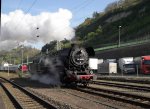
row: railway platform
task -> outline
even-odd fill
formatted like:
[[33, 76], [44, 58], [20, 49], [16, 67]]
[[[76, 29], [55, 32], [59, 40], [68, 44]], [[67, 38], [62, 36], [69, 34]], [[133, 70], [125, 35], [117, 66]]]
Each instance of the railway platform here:
[[126, 82], [124, 81], [128, 82], [126, 81], [130, 82], [134, 82], [145, 83], [150, 84], [150, 75], [97, 75], [97, 79], [100, 80], [106, 80], [119, 81], [123, 81]]

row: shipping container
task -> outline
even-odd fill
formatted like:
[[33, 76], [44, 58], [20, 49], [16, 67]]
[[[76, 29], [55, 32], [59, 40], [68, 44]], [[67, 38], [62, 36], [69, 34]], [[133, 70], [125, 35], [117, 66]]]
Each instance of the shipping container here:
[[101, 74], [116, 74], [117, 72], [117, 63], [113, 63], [103, 62], [105, 63], [98, 64], [98, 73]]

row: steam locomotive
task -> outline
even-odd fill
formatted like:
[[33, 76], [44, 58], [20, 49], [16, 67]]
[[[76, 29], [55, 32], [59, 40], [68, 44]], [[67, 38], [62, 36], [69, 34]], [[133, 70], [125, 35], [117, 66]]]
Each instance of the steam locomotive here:
[[44, 54], [34, 59], [32, 64], [29, 65], [29, 70], [31, 73], [32, 74], [38, 73], [39, 75], [48, 74], [52, 76], [57, 74], [58, 75], [61, 82], [67, 84], [73, 83], [77, 84], [79, 83], [85, 85], [83, 86], [87, 86], [89, 82], [89, 81], [93, 80], [94, 75], [92, 69], [90, 69], [89, 64], [89, 57], [93, 57], [95, 54], [94, 49], [91, 47], [84, 48], [76, 44], [71, 44], [73, 45], [69, 48], [66, 48], [57, 52], [46, 54], [44, 56]]

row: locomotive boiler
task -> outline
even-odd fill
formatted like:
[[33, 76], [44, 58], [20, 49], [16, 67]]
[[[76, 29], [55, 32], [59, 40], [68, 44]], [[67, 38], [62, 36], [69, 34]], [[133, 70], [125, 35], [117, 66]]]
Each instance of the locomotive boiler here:
[[80, 83], [86, 86], [89, 82], [89, 81], [93, 80], [93, 76], [94, 76], [92, 69], [90, 69], [89, 64], [89, 57], [93, 57], [95, 54], [94, 49], [91, 47], [84, 48], [84, 47], [74, 44], [72, 44], [71, 48], [66, 48], [62, 50], [55, 52], [47, 54], [45, 54], [35, 58], [33, 61], [33, 63], [29, 65], [29, 69], [32, 74], [38, 73], [39, 75], [48, 74], [51, 76], [55, 75], [59, 75], [59, 78], [61, 82], [66, 84], [75, 83], [75, 84]]

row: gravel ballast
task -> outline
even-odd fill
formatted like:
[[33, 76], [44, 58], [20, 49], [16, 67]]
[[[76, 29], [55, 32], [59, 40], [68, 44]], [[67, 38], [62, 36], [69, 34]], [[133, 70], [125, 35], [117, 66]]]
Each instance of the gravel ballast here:
[[63, 109], [115, 109], [141, 109], [143, 108], [134, 105], [117, 101], [107, 98], [105, 98], [89, 94], [81, 92], [80, 91], [69, 88], [63, 87], [52, 87], [51, 85], [47, 85], [40, 83], [37, 81], [32, 81], [28, 78], [20, 78], [17, 76], [13, 76], [8, 78], [12, 81], [13, 81], [30, 90], [34, 93], [40, 96], [49, 102], [57, 106], [58, 108]]

